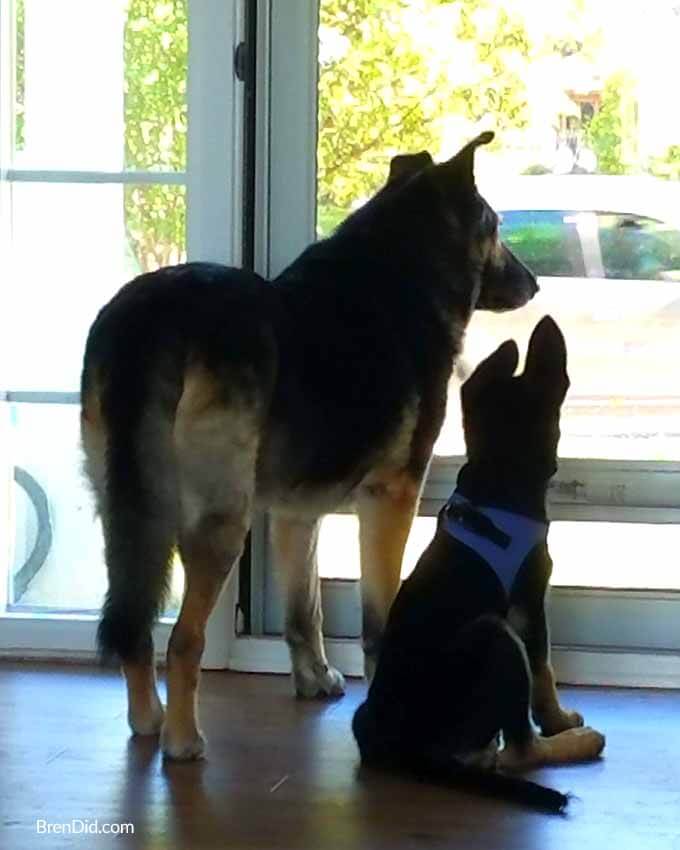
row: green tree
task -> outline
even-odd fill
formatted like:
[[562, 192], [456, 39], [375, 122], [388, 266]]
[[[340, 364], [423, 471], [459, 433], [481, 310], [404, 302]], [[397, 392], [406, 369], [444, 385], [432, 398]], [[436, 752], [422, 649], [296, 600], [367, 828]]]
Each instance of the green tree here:
[[649, 167], [650, 174], [667, 179], [680, 180], [680, 145], [676, 144], [668, 147], [664, 154], [660, 156], [652, 158]]
[[628, 82], [625, 73], [618, 73], [609, 78], [605, 84], [600, 107], [587, 126], [586, 137], [597, 157], [599, 173], [619, 175], [627, 173], [628, 169], [624, 161], [624, 137], [625, 133], [623, 99]]
[[[399, 0], [322, 0], [320, 10], [320, 42], [318, 172], [319, 231], [327, 233], [347, 214], [353, 202], [374, 192], [384, 179], [389, 158], [396, 153], [427, 148], [438, 152], [447, 123], [457, 117], [472, 124], [491, 113], [498, 129], [523, 127], [526, 120], [526, 96], [521, 72], [530, 51], [523, 23], [496, 0], [422, 0], [418, 3]], [[446, 49], [434, 49], [426, 42], [428, 21], [431, 35], [446, 44]], [[416, 26], [425, 21], [425, 30]]]
[[14, 88], [14, 145], [16, 151], [23, 150], [25, 141], [25, 14], [25, 5], [24, 0], [16, 0], [14, 7], [15, 51], [16, 50]]
[[[124, 40], [125, 75], [124, 84], [125, 142], [125, 168], [132, 169], [180, 171], [186, 168], [187, 113], [186, 106], [186, 77], [188, 42], [187, 17], [187, 0], [127, 0]], [[147, 271], [183, 259], [185, 239], [186, 203], [184, 187], [171, 185], [140, 185], [125, 186], [125, 217], [129, 243], [142, 270]]]

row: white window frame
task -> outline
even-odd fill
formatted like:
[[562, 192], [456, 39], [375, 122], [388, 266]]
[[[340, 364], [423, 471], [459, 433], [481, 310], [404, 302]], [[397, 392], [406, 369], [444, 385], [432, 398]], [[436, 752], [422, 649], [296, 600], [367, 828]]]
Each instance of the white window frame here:
[[[258, 111], [260, 122], [258, 137], [258, 202], [256, 206], [256, 232], [262, 235], [256, 250], [256, 270], [266, 275], [276, 275], [315, 237], [318, 0], [289, 0], [284, 4], [260, 0], [258, 11]], [[680, 594], [672, 592], [559, 587], [552, 591], [553, 659], [561, 682], [634, 686], [680, 687]], [[680, 463], [563, 459], [548, 496], [550, 518], [560, 520], [680, 523]], [[232, 641], [228, 664], [233, 669], [283, 673], [291, 668], [283, 638], [267, 634], [264, 609], [279, 604], [266, 596], [274, 581], [267, 550], [265, 521], [258, 522], [254, 530], [252, 578], [254, 605], [251, 634]], [[354, 635], [358, 629], [358, 607], [349, 612], [349, 600], [359, 600], [355, 581], [323, 580], [322, 589], [328, 634]], [[424, 491], [420, 514], [433, 515], [452, 490], [457, 472], [465, 459], [435, 457]], [[329, 659], [348, 675], [361, 675], [362, 661], [357, 639], [328, 638]], [[593, 558], [606, 557], [606, 553], [593, 552]]]
[[[13, 27], [9, 3], [0, 3], [0, 205], [0, 245], [8, 244], [10, 224], [7, 203], [12, 184], [20, 182], [99, 184], [159, 184], [186, 185], [187, 197], [187, 258], [239, 265], [241, 260], [242, 214], [242, 171], [243, 89], [234, 72], [234, 51], [242, 39], [244, 17], [243, 0], [188, 0], [189, 39], [187, 96], [188, 118], [187, 163], [186, 172], [41, 170], [11, 168], [13, 122], [11, 118]], [[98, 616], [94, 614], [5, 613], [8, 564], [0, 564], [0, 620], [0, 656], [92, 658], [95, 654], [95, 636]], [[237, 581], [232, 581], [215, 609], [208, 626], [203, 666], [217, 668], [227, 665], [230, 638], [234, 633], [234, 597]], [[18, 388], [0, 388], [0, 401], [58, 403], [79, 403], [78, 393], [27, 393]], [[155, 639], [159, 659], [165, 654], [172, 622], [164, 619], [156, 626]]]

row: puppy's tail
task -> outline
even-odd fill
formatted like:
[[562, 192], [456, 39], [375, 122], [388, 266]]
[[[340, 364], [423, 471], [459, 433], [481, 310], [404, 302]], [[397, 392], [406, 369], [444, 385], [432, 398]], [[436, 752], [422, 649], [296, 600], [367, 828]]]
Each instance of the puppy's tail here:
[[[569, 804], [570, 796], [553, 789], [523, 778], [463, 765], [456, 765], [451, 772], [450, 781], [459, 787], [469, 789], [485, 795], [501, 798], [547, 812], [557, 814], [564, 814]], [[445, 776], [441, 775], [440, 780], [446, 780]]]
[[455, 761], [439, 762], [417, 759], [409, 765], [409, 772], [420, 780], [470, 790], [484, 795], [507, 800], [536, 809], [556, 814], [564, 814], [569, 804], [570, 796], [526, 779], [466, 765]]
[[466, 764], [450, 759], [439, 759], [421, 754], [404, 755], [396, 742], [394, 748], [390, 748], [389, 756], [384, 748], [377, 752], [368, 745], [364, 734], [370, 721], [364, 704], [356, 711], [353, 722], [353, 729], [362, 757], [362, 764], [368, 767], [409, 776], [423, 782], [466, 790], [492, 797], [502, 799], [554, 814], [561, 814], [565, 812], [569, 802], [569, 796], [529, 780]]

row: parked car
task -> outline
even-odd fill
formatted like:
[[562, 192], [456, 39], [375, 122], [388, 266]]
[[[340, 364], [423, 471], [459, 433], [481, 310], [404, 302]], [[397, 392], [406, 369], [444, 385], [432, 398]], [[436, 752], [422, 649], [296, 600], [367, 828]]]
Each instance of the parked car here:
[[680, 356], [680, 184], [646, 177], [574, 175], [556, 176], [524, 176], [479, 188], [501, 217], [501, 238], [538, 276], [540, 292], [524, 309], [503, 315], [478, 313], [470, 327], [466, 352], [468, 360], [475, 363], [504, 338], [513, 337], [525, 345], [532, 327], [543, 314], [550, 313], [560, 323], [568, 340], [572, 396], [613, 396], [631, 398], [674, 395], [680, 397], [680, 380], [676, 371]]

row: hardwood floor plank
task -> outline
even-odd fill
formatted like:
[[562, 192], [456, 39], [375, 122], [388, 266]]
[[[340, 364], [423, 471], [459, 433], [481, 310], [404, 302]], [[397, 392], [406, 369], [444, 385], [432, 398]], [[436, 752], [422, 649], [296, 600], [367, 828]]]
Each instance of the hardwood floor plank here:
[[[85, 667], [1, 662], [0, 667], [0, 848], [7, 850], [85, 848], [147, 848], [155, 850], [211, 850], [215, 848], [302, 850], [440, 848], [479, 850], [680, 850], [680, 692], [570, 689], [564, 703], [584, 713], [588, 723], [608, 734], [605, 758], [598, 763], [538, 771], [534, 775], [547, 784], [576, 794], [569, 815], [562, 818], [533, 813], [501, 802], [358, 770], [358, 759], [350, 728], [352, 713], [364, 694], [365, 684], [351, 681], [346, 698], [332, 703], [297, 701], [286, 677], [221, 673], [204, 673], [200, 716], [210, 745], [207, 760], [192, 764], [163, 764], [155, 739], [129, 739], [122, 679], [114, 672]], [[131, 822], [136, 830], [134, 836], [37, 834], [37, 819], [64, 824], [73, 818], [101, 825]]]

